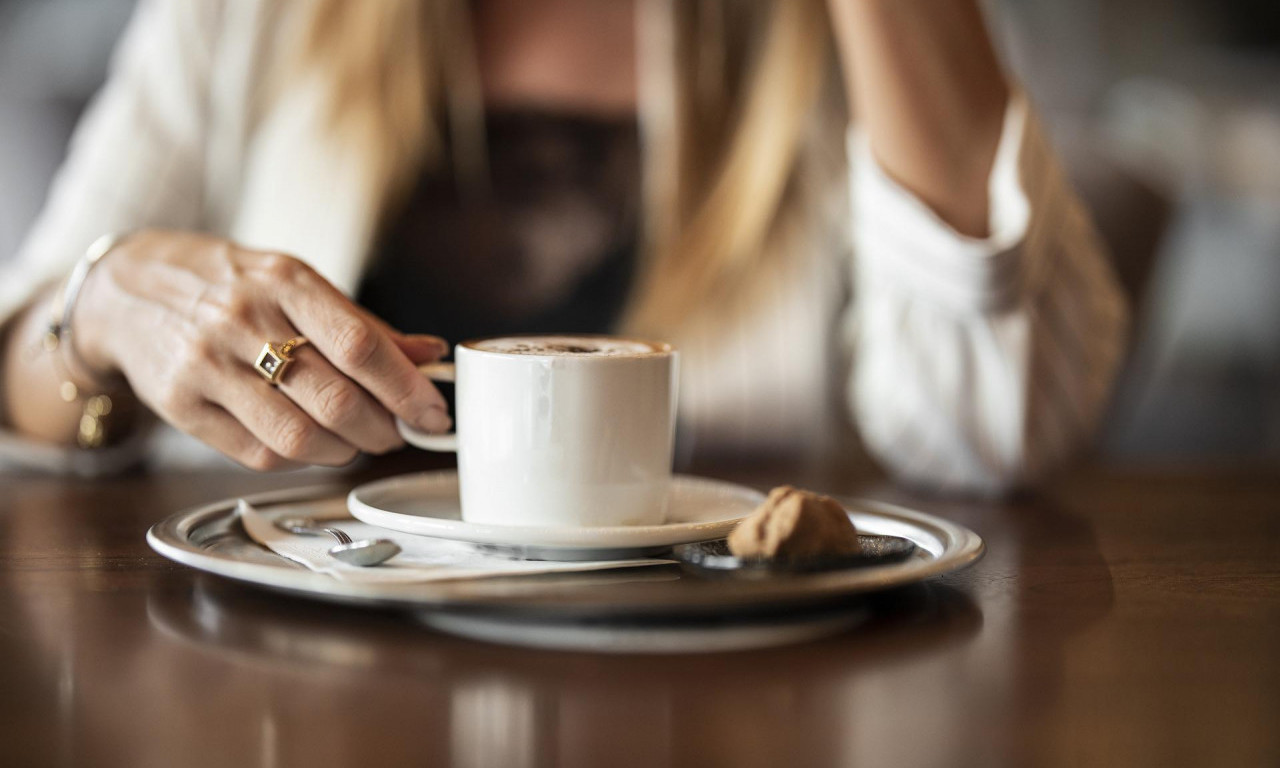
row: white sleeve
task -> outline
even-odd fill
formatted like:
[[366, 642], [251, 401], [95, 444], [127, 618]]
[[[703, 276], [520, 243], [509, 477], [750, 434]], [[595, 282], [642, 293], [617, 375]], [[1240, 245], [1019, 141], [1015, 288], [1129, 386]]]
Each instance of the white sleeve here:
[[[0, 328], [46, 287], [63, 278], [87, 248], [100, 235], [145, 227], [200, 228], [203, 210], [205, 130], [208, 120], [208, 80], [212, 69], [222, 3], [201, 0], [144, 0], [138, 7], [115, 52], [108, 80], [89, 106], [72, 139], [67, 159], [56, 176], [49, 197], [17, 256], [0, 267]], [[115, 450], [84, 452], [26, 441], [0, 430], [0, 462], [94, 475], [128, 463], [124, 456], [136, 454], [136, 440]]]
[[863, 136], [850, 134], [850, 148], [856, 261], [855, 300], [849, 316], [856, 360], [848, 394], [866, 446], [893, 474], [908, 482], [938, 489], [993, 493], [1030, 482], [1062, 463], [1091, 438], [1123, 354], [1128, 318], [1126, 304], [1089, 217], [1060, 169], [1045, 134], [1020, 94], [1011, 99], [990, 180], [990, 236], [981, 240], [961, 235], [881, 169]]
[[46, 203], [14, 260], [0, 268], [0, 322], [4, 322], [42, 286], [62, 278], [93, 241], [103, 234], [142, 227], [199, 227], [202, 213], [205, 143], [210, 75], [220, 3], [183, 0], [144, 0], [137, 8], [116, 49], [107, 82], [91, 102], [73, 135], [66, 161], [58, 171]]

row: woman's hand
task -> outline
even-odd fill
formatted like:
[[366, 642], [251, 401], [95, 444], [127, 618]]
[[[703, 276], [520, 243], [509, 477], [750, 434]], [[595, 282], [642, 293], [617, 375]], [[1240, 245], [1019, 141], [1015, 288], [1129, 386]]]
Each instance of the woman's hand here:
[[[162, 418], [252, 469], [269, 470], [300, 464], [343, 465], [361, 452], [382, 453], [402, 446], [392, 416], [430, 432], [449, 428], [444, 398], [415, 367], [445, 355], [448, 345], [437, 337], [401, 335], [351, 302], [316, 272], [293, 257], [244, 249], [225, 240], [189, 233], [150, 231], [132, 235], [90, 273], [74, 315], [73, 339], [84, 362], [101, 372], [120, 372], [138, 397]], [[275, 389], [252, 367], [265, 342], [277, 344], [300, 334], [311, 342], [294, 352], [294, 360]]]

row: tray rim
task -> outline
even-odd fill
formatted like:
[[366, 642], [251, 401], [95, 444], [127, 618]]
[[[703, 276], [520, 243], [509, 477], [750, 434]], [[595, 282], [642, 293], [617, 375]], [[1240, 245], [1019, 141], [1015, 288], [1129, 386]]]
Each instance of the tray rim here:
[[195, 570], [256, 587], [310, 599], [366, 607], [494, 613], [529, 619], [677, 616], [771, 612], [790, 607], [809, 606], [871, 592], [917, 583], [971, 566], [985, 555], [986, 544], [978, 534], [963, 525], [896, 504], [854, 497], [837, 497], [854, 516], [874, 517], [933, 537], [941, 548], [938, 552], [915, 537], [907, 536], [932, 557], [849, 571], [822, 573], [761, 581], [698, 581], [704, 594], [669, 602], [574, 599], [555, 600], [567, 581], [635, 573], [638, 581], [671, 567], [677, 579], [694, 577], [679, 574], [676, 566], [649, 566], [639, 569], [576, 574], [557, 574], [402, 584], [356, 584], [341, 582], [281, 559], [279, 564], [252, 562], [205, 550], [192, 541], [192, 534], [206, 525], [233, 515], [238, 497], [258, 506], [291, 502], [344, 501], [349, 488], [328, 484], [270, 491], [223, 499], [181, 510], [150, 527], [145, 538], [156, 553]]

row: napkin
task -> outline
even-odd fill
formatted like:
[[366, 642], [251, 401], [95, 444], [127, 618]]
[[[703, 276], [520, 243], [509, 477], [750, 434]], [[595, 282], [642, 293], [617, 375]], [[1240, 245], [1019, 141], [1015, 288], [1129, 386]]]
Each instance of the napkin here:
[[646, 558], [622, 560], [565, 562], [529, 560], [488, 552], [468, 543], [395, 532], [348, 518], [334, 518], [332, 506], [323, 502], [289, 504], [287, 517], [308, 517], [344, 531], [354, 540], [369, 538], [390, 538], [402, 548], [402, 552], [377, 567], [360, 567], [337, 561], [326, 551], [337, 543], [332, 537], [299, 535], [283, 531], [275, 526], [274, 519], [285, 515], [268, 516], [242, 499], [238, 503], [238, 513], [244, 528], [252, 539], [274, 552], [315, 572], [327, 574], [343, 582], [356, 583], [409, 583], [519, 575], [595, 571], [609, 569], [668, 564], [669, 560]]

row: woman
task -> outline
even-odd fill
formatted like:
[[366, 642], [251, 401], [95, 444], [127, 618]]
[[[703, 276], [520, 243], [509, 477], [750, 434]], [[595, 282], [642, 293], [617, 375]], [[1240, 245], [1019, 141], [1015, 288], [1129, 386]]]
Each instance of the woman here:
[[[672, 338], [685, 350], [682, 421], [697, 438], [735, 446], [805, 444], [829, 418], [823, 384], [836, 375], [868, 446], [897, 476], [936, 487], [996, 490], [1032, 480], [1080, 447], [1094, 427], [1121, 354], [1125, 307], [1084, 212], [1065, 181], [1033, 115], [999, 69], [975, 0], [779, 0], [757, 2], [644, 0], [387, 0], [377, 3], [144, 1], [120, 48], [111, 78], [82, 123], [50, 200], [15, 265], [0, 277], [0, 311], [7, 320], [2, 374], [5, 424], [33, 445], [115, 442], [125, 421], [115, 418], [134, 396], [161, 418], [251, 468], [337, 463], [399, 447], [393, 415], [430, 431], [448, 428], [444, 400], [413, 368], [446, 353], [446, 338], [527, 330], [625, 331]], [[260, 349], [301, 335], [309, 340], [274, 390], [253, 368]], [[88, 244], [104, 233], [126, 233], [74, 287], [56, 292]], [[831, 334], [845, 269], [857, 275], [842, 334]], [[114, 393], [108, 415], [99, 393]]]

